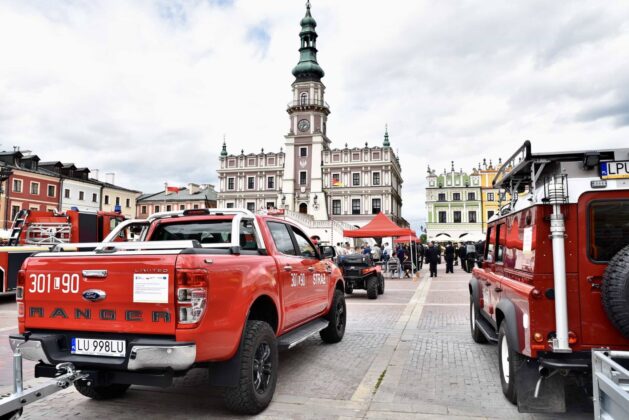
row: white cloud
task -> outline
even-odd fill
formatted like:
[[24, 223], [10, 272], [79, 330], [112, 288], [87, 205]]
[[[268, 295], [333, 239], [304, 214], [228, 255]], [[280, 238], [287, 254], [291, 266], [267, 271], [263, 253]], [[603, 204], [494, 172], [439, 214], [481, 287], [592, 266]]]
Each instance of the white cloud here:
[[[159, 190], [166, 179], [174, 183], [214, 181], [222, 136], [226, 133], [230, 152], [280, 149], [289, 123], [284, 109], [290, 98], [291, 70], [298, 60], [298, 24], [304, 12], [303, 1], [242, 0], [186, 1], [10, 1], [0, 2], [0, 148], [9, 149], [14, 145], [37, 152], [44, 160], [63, 160], [115, 173], [118, 183], [147, 191]], [[327, 99], [332, 109], [328, 129], [335, 146], [381, 143], [384, 124], [389, 123], [392, 145], [400, 153], [404, 178], [404, 216], [416, 224], [423, 216], [424, 175], [427, 163], [439, 171], [454, 161], [457, 168], [469, 169], [483, 159], [506, 157], [526, 139], [532, 139], [534, 150], [586, 149], [626, 145], [629, 132], [628, 90], [629, 4], [622, 2], [473, 1], [443, 2], [434, 0], [381, 2], [313, 0], [313, 14], [318, 23], [320, 63], [326, 72]]]

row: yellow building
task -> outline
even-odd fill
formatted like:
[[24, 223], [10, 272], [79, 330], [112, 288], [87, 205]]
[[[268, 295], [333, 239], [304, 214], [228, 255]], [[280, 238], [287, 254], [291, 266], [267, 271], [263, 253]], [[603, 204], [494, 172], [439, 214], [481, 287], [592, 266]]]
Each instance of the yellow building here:
[[491, 159], [488, 165], [486, 159], [483, 159], [483, 164], [478, 164], [478, 171], [480, 175], [482, 215], [482, 226], [483, 232], [486, 232], [487, 222], [494, 214], [498, 213], [500, 206], [503, 206], [508, 203], [508, 195], [500, 197], [501, 191], [493, 187], [492, 183], [499, 169], [502, 165], [502, 160], [498, 159], [498, 165], [494, 166]]

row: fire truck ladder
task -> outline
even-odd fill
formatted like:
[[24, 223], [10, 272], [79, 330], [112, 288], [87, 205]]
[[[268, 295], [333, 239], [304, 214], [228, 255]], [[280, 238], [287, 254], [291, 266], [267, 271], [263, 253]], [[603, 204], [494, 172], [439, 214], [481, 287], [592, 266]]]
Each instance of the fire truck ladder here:
[[21, 234], [24, 227], [24, 223], [28, 215], [29, 211], [27, 210], [20, 210], [16, 215], [13, 221], [11, 229], [11, 233], [8, 244], [10, 246], [14, 246], [19, 244], [19, 239]]
[[72, 225], [69, 223], [32, 223], [27, 227], [25, 241], [26, 244], [39, 245], [53, 245], [65, 243], [70, 243]]

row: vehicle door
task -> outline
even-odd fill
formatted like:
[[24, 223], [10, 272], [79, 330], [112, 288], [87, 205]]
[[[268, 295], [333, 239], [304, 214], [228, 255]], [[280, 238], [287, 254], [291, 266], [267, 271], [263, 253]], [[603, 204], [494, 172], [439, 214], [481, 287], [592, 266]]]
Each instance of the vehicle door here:
[[584, 193], [579, 199], [578, 206], [578, 269], [580, 297], [581, 324], [582, 328], [580, 340], [584, 343], [601, 346], [617, 345], [627, 343], [612, 325], [608, 318], [602, 305], [601, 288], [604, 273], [609, 261], [620, 249], [629, 244], [629, 202], [626, 191]]
[[320, 313], [326, 309], [328, 302], [328, 290], [329, 274], [327, 270], [328, 265], [322, 260], [316, 248], [302, 231], [298, 227], [291, 226], [293, 235], [297, 246], [297, 252], [301, 260], [295, 269], [306, 278], [306, 286], [301, 290], [303, 293], [302, 300], [304, 307], [306, 317], [312, 317]]
[[281, 222], [273, 221], [268, 221], [267, 225], [276, 249], [276, 253], [275, 257], [278, 265], [278, 280], [281, 290], [281, 295], [284, 311], [284, 328], [290, 328], [296, 324], [305, 317], [305, 312], [302, 301], [304, 293], [303, 290], [306, 286], [306, 281], [305, 276], [301, 277], [298, 268], [302, 261], [302, 257], [297, 255], [297, 250], [291, 230], [291, 226]]
[[506, 240], [507, 226], [504, 222], [496, 225], [495, 228], [495, 245], [493, 269], [494, 276], [490, 276], [490, 280], [486, 282], [486, 293], [488, 296], [489, 301], [484, 302], [493, 321], [496, 322], [496, 316], [495, 309], [499, 302], [501, 297], [501, 284], [500, 279], [504, 274], [504, 260], [506, 248]]
[[[486, 244], [483, 257], [483, 267], [486, 271], [484, 272], [495, 273], [495, 260], [496, 236], [496, 226], [490, 226], [488, 228]], [[482, 300], [481, 311], [488, 319], [492, 317], [492, 313], [489, 312], [491, 305], [491, 295], [490, 291], [494, 284], [484, 277], [483, 276], [479, 281], [480, 291], [480, 297]]]

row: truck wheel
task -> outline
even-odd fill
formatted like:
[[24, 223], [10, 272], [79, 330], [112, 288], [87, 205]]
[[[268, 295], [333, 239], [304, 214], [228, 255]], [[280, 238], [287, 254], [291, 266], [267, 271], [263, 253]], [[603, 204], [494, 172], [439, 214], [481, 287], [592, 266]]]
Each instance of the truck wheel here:
[[377, 299], [377, 294], [378, 281], [376, 277], [372, 276], [367, 279], [366, 290], [367, 288], [367, 295], [368, 299]]
[[476, 306], [474, 301], [473, 296], [470, 296], [470, 325], [472, 338], [474, 342], [482, 344], [487, 342], [485, 335], [481, 332], [480, 328], [476, 325], [476, 321], [480, 315], [479, 311]]
[[629, 338], [629, 307], [629, 246], [625, 246], [611, 259], [607, 267], [603, 276], [602, 289], [602, 299], [604, 307], [608, 317], [612, 323], [622, 334], [625, 338]]
[[346, 307], [345, 298], [343, 292], [337, 289], [335, 290], [332, 303], [331, 308], [326, 318], [329, 322], [329, 326], [320, 331], [320, 336], [323, 341], [327, 343], [336, 343], [341, 341], [344, 335], [346, 324]]
[[345, 293], [349, 295], [351, 295], [353, 292], [353, 284], [349, 283], [351, 282], [346, 282], [345, 287]]
[[238, 373], [238, 385], [225, 389], [224, 402], [228, 409], [234, 412], [245, 414], [257, 414], [268, 406], [273, 396], [277, 381], [278, 359], [277, 340], [274, 332], [267, 322], [251, 320], [246, 325], [241, 351], [240, 369]]
[[499, 329], [498, 340], [498, 347], [499, 369], [501, 384], [503, 393], [508, 400], [513, 404], [517, 404], [517, 392], [515, 382], [516, 369], [521, 359], [520, 355], [512, 349], [511, 343], [509, 343], [508, 332], [506, 322], [502, 322]]
[[378, 278], [378, 282], [377, 293], [380, 295], [384, 294], [385, 286], [384, 281], [385, 283], [384, 277], [381, 275], [379, 275]]
[[8, 413], [1, 415], [0, 416], [0, 420], [15, 420], [19, 419], [22, 415], [23, 411], [23, 408], [20, 408], [20, 409], [12, 411]]
[[106, 400], [120, 397], [124, 395], [130, 386], [129, 384], [113, 384], [102, 386], [94, 386], [90, 380], [79, 380], [74, 382], [74, 386], [79, 393], [94, 400]]

